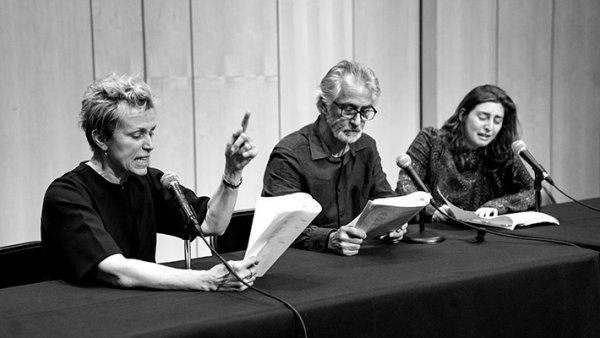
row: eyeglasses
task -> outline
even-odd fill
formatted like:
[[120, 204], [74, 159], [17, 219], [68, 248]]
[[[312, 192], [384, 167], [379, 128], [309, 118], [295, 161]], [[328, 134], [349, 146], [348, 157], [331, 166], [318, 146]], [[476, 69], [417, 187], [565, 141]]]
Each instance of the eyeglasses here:
[[340, 104], [334, 101], [333, 102], [341, 111], [341, 115], [345, 118], [350, 120], [354, 119], [357, 114], [360, 114], [361, 119], [366, 120], [372, 120], [375, 116], [377, 112], [373, 106], [369, 106], [361, 107], [360, 110], [354, 105], [350, 104]]

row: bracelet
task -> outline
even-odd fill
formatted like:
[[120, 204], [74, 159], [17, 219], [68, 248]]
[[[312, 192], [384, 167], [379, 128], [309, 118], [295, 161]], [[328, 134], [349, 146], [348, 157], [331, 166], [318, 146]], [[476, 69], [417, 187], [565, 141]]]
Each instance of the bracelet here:
[[243, 180], [240, 176], [240, 180], [238, 184], [233, 184], [227, 180], [226, 176], [224, 174], [222, 178], [222, 183], [227, 187], [233, 190], [237, 189], [242, 183]]

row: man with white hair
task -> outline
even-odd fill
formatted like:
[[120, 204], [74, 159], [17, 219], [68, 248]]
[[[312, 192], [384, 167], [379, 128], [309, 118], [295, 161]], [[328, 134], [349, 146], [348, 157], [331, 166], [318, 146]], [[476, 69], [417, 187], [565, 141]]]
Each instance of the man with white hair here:
[[[369, 199], [396, 196], [389, 184], [381, 166], [381, 161], [374, 139], [363, 132], [366, 121], [372, 120], [377, 112], [374, 106], [380, 94], [378, 79], [370, 68], [356, 62], [343, 60], [330, 69], [321, 82], [316, 104], [319, 114], [316, 121], [285, 137], [277, 144], [271, 153], [264, 177], [262, 196], [278, 196], [298, 192], [307, 192], [322, 205], [323, 210], [294, 242], [293, 246], [316, 251], [329, 251], [348, 256], [357, 254], [366, 235], [364, 231], [348, 224], [362, 211]], [[406, 230], [406, 225], [384, 237], [393, 242], [399, 242]]]

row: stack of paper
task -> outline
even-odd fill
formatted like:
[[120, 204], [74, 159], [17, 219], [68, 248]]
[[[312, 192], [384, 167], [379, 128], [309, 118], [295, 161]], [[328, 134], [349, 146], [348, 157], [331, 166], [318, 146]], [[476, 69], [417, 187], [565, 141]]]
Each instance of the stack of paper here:
[[258, 197], [256, 204], [252, 226], [245, 258], [254, 256], [258, 259], [257, 276], [262, 277], [265, 273], [319, 213], [322, 209], [319, 203], [306, 193], [299, 192], [287, 195], [274, 197]]
[[369, 238], [373, 238], [401, 228], [402, 225], [406, 223], [430, 202], [431, 196], [429, 193], [418, 191], [407, 195], [394, 197], [376, 199], [368, 202], [363, 210], [350, 224], [365, 231]]

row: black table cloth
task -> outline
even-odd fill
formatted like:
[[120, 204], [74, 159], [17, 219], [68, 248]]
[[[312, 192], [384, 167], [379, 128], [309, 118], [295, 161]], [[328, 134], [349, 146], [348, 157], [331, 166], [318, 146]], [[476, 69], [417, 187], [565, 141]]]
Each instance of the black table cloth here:
[[[300, 312], [306, 324], [308, 337], [410, 337], [527, 336], [531, 337], [552, 336], [583, 337], [600, 336], [600, 255], [594, 250], [547, 243], [526, 241], [489, 235], [483, 243], [473, 243], [474, 231], [446, 225], [434, 225], [447, 239], [442, 243], [431, 245], [402, 243], [391, 245], [369, 242], [353, 258], [289, 248], [264, 277], [257, 280], [255, 286], [287, 300]], [[0, 336], [87, 336], [294, 337], [300, 332], [292, 312], [283, 305], [252, 290], [240, 293], [136, 290], [72, 286], [60, 280], [0, 289]], [[578, 213], [561, 219], [560, 229], [588, 229], [577, 225], [588, 217]], [[193, 269], [208, 268], [217, 262], [211, 257], [193, 260]], [[227, 259], [240, 259], [244, 253], [237, 252], [226, 255]], [[600, 217], [590, 214], [590, 222], [600, 222]], [[531, 230], [547, 232], [552, 228], [546, 226]], [[587, 232], [579, 237], [588, 238]]]

